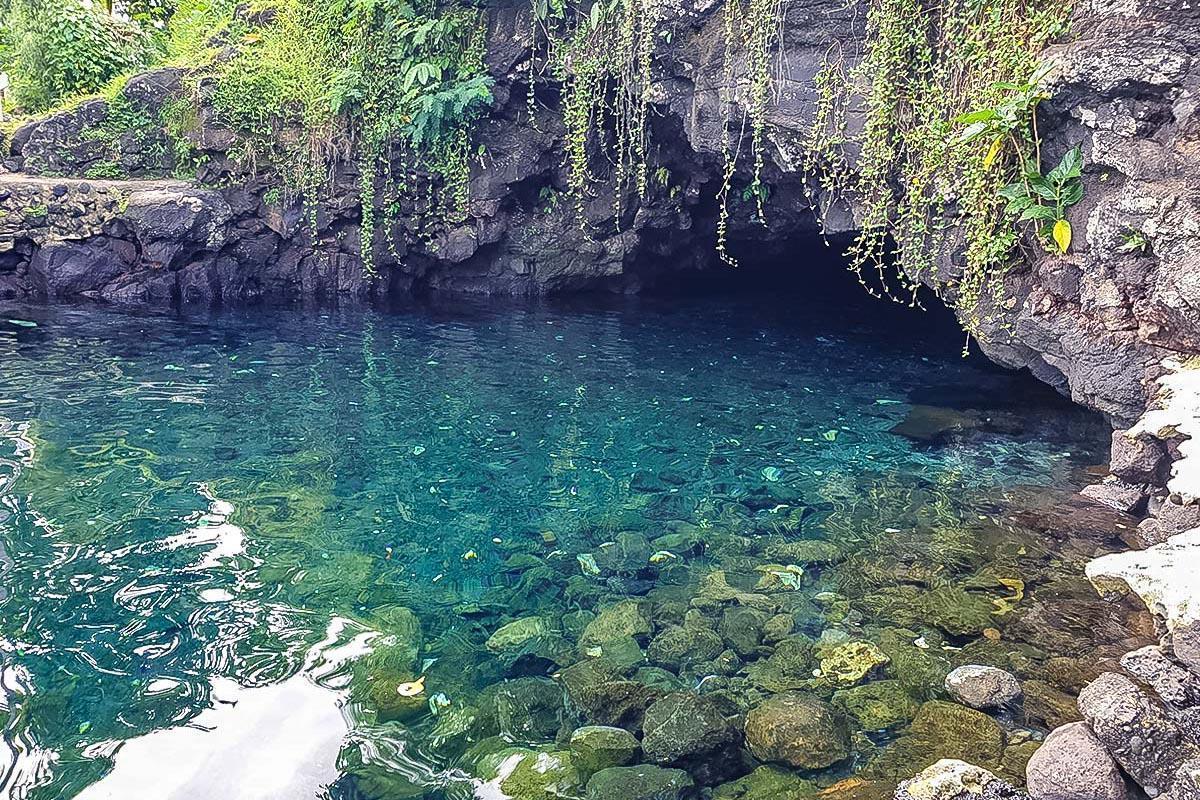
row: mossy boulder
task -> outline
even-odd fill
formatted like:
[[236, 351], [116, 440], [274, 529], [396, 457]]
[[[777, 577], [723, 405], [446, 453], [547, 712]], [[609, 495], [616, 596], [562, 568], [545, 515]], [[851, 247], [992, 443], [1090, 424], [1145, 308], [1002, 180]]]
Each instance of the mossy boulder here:
[[906, 724], [914, 718], [921, 704], [908, 692], [903, 683], [896, 680], [882, 680], [868, 683], [835, 692], [831, 703], [844, 712], [860, 729], [868, 731], [890, 730]]
[[866, 641], [851, 641], [835, 645], [818, 648], [820, 658], [819, 667], [822, 679], [836, 687], [848, 687], [859, 683], [878, 668], [888, 663], [889, 659], [878, 646]]
[[494, 718], [496, 727], [502, 736], [513, 742], [532, 744], [554, 740], [563, 722], [565, 707], [563, 688], [549, 678], [527, 677], [504, 681], [489, 688], [482, 695], [481, 713]]
[[588, 647], [599, 645], [618, 639], [648, 635], [651, 631], [650, 622], [642, 604], [633, 600], [624, 600], [607, 606], [600, 610], [595, 618], [588, 623], [580, 639], [581, 646]]
[[657, 635], [649, 644], [647, 655], [651, 663], [677, 671], [695, 664], [711, 660], [717, 657], [724, 648], [724, 643], [717, 633], [699, 623], [689, 620], [683, 625], [670, 626]]
[[532, 641], [550, 634], [552, 629], [550, 623], [542, 616], [528, 616], [510, 622], [497, 629], [489, 638], [486, 643], [487, 650], [497, 654], [502, 654], [517, 651], [526, 646]]
[[569, 747], [575, 763], [582, 772], [588, 775], [610, 767], [624, 766], [633, 762], [640, 748], [637, 738], [627, 730], [612, 726], [592, 726], [579, 727], [571, 734]]
[[385, 639], [376, 646], [376, 653], [386, 652], [387, 660], [393, 668], [415, 674], [419, 666], [419, 657], [423, 642], [423, 634], [421, 624], [418, 617], [411, 609], [401, 606], [391, 606], [375, 612], [376, 626], [386, 635]]
[[741, 730], [728, 717], [721, 705], [711, 697], [679, 692], [662, 697], [647, 709], [643, 725], [642, 748], [648, 760], [666, 766], [676, 766], [687, 769], [699, 782], [709, 784], [726, 779], [738, 769]]
[[744, 658], [757, 652], [763, 638], [763, 627], [770, 617], [766, 612], [740, 606], [725, 609], [718, 628], [718, 632], [722, 638], [736, 654]]
[[800, 634], [781, 640], [767, 659], [760, 660], [751, 665], [748, 671], [748, 678], [752, 684], [769, 692], [780, 692], [809, 687], [813, 683], [814, 645], [811, 639]]
[[545, 750], [536, 750], [518, 747], [504, 747], [478, 756], [474, 763], [474, 773], [485, 785], [476, 791], [479, 796], [501, 796], [517, 800], [552, 800], [556, 798], [578, 798], [584, 790], [584, 778], [577, 769], [569, 752]]
[[589, 779], [586, 789], [586, 800], [689, 800], [695, 797], [695, 789], [693, 780], [686, 771], [642, 764], [628, 767], [613, 767], [599, 771]]
[[986, 714], [955, 703], [940, 701], [928, 701], [921, 706], [907, 733], [896, 740], [866, 766], [865, 776], [874, 778], [883, 777], [900, 779], [941, 759], [957, 759], [992, 770], [1000, 769], [1005, 743], [1005, 736], [998, 723]]
[[997, 617], [992, 613], [998, 609], [986, 595], [970, 592], [955, 586], [942, 586], [923, 595], [919, 606], [921, 615], [924, 620], [952, 635], [959, 636], [976, 635], [996, 624]]
[[845, 716], [831, 705], [812, 695], [796, 692], [790, 692], [770, 697], [747, 714], [745, 725], [746, 742], [752, 754], [761, 761], [782, 763], [800, 769], [822, 769], [840, 761], [850, 755], [850, 732]]
[[917, 698], [930, 698], [942, 693], [944, 680], [951, 668], [950, 660], [941, 652], [919, 647], [917, 634], [901, 629], [884, 629], [876, 640], [877, 646], [889, 657], [892, 674]]
[[753, 770], [750, 774], [731, 782], [720, 785], [713, 790], [712, 800], [806, 800], [817, 796], [820, 790], [816, 785], [795, 775], [790, 771], [773, 766], [765, 765]]
[[801, 540], [773, 544], [768, 547], [765, 553], [767, 558], [790, 564], [804, 565], [809, 564], [830, 564], [841, 560], [844, 556], [842, 549], [835, 543], [822, 540]]

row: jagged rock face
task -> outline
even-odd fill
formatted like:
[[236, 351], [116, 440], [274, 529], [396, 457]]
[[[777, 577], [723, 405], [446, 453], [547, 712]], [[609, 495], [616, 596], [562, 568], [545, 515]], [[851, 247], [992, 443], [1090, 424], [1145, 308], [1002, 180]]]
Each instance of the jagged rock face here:
[[[566, 187], [562, 124], [553, 93], [538, 95], [539, 109], [531, 120], [526, 99], [531, 40], [528, 4], [518, 1], [490, 10], [487, 68], [496, 80], [494, 108], [479, 126], [478, 141], [487, 157], [473, 161], [467, 219], [421, 239], [412, 207], [375, 236], [376, 277], [364, 276], [359, 245], [358, 175], [352, 163], [340, 165], [312, 220], [271, 192], [275, 181], [249, 173], [228, 155], [234, 139], [201, 104], [194, 142], [207, 156], [199, 181], [219, 189], [229, 214], [214, 212], [201, 246], [174, 247], [118, 214], [102, 233], [72, 235], [94, 257], [108, 249], [135, 252], [108, 284], [78, 291], [73, 279], [47, 278], [46, 270], [70, 269], [58, 242], [33, 270], [35, 239], [18, 230], [0, 251], [0, 295], [69, 296], [83, 294], [125, 304], [380, 296], [419, 289], [522, 295], [597, 288], [623, 292], [684, 279], [689, 270], [722, 268], [715, 256], [715, 195], [721, 183], [725, 127], [743, 118], [747, 53], [736, 50], [725, 65], [724, 25], [718, 0], [666, 1], [662, 24], [673, 33], [656, 54], [650, 159], [668, 177], [650, 183], [645, 199], [626, 198], [618, 226], [613, 219], [614, 183], [603, 175], [578, 219], [565, 202], [556, 207], [545, 200]], [[1084, 146], [1086, 199], [1069, 214], [1078, 235], [1071, 255], [1053, 258], [1028, 247], [1028, 261], [1009, 275], [1007, 301], [989, 317], [980, 345], [998, 363], [1024, 367], [1077, 400], [1128, 424], [1146, 408], [1147, 386], [1165, 355], [1200, 351], [1200, 22], [1200, 9], [1184, 0], [1084, 0], [1076, 9], [1071, 40], [1047, 53], [1058, 65], [1051, 99], [1041, 106], [1046, 153]], [[855, 214], [804, 183], [801, 158], [816, 99], [814, 77], [831, 51], [862, 52], [866, 2], [795, 0], [787, 4], [777, 98], [770, 110], [764, 180], [772, 187], [765, 229], [736, 197], [730, 222], [730, 250], [764, 256], [817, 231], [817, 208], [829, 228], [850, 232]], [[105, 108], [91, 103], [20, 130], [8, 145], [7, 169], [82, 175], [99, 157], [80, 128], [104, 120]], [[144, 108], [158, 108], [181, 84], [177, 70], [160, 70], [130, 82], [125, 99]], [[149, 164], [122, 143], [119, 162], [135, 177], [170, 169], [172, 164]], [[939, 259], [951, 273], [957, 257], [950, 244]], [[1135, 231], [1147, 241], [1144, 250], [1124, 246]], [[19, 179], [9, 174], [0, 190]]]
[[[1111, 414], [1118, 422], [1131, 423], [1147, 406], [1146, 378], [1156, 376], [1160, 363], [1171, 351], [1195, 352], [1200, 345], [1200, 124], [1197, 106], [1200, 99], [1200, 8], [1182, 0], [1087, 1], [1077, 8], [1072, 27], [1074, 39], [1047, 54], [1058, 64], [1052, 99], [1043, 107], [1047, 145], [1056, 152], [1081, 143], [1087, 167], [1085, 200], [1069, 216], [1082, 235], [1069, 256], [1037, 258], [1008, 281], [1014, 304], [1000, 319], [1014, 330], [1011, 339], [998, 330], [984, 340], [984, 349], [993, 359], [1012, 366], [1025, 366], [1083, 403]], [[1126, 237], [1137, 231], [1146, 237], [1146, 250], [1126, 248]]]

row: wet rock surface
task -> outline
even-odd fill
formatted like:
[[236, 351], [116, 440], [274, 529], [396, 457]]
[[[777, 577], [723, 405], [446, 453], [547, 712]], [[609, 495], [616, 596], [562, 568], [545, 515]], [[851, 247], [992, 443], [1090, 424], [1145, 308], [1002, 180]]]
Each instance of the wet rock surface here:
[[973, 708], [979, 709], [1000, 707], [1013, 702], [1021, 695], [1021, 687], [1016, 678], [1004, 670], [982, 665], [964, 665], [951, 671], [945, 681], [946, 690], [958, 701]]
[[1029, 761], [1026, 772], [1027, 788], [1033, 800], [1125, 800], [1128, 796], [1125, 782], [1116, 762], [1084, 722], [1074, 722], [1058, 728], [1051, 732]]

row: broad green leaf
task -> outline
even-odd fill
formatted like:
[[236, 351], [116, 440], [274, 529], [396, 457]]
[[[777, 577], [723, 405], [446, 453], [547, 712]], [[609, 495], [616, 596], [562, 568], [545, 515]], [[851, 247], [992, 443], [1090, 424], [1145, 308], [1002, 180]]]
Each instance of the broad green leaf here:
[[1045, 206], [1036, 205], [1032, 205], [1024, 209], [1019, 218], [1019, 221], [1035, 220], [1033, 219], [1049, 221], [1056, 219], [1056, 215], [1054, 210]]
[[1065, 254], [1070, 247], [1072, 235], [1072, 231], [1070, 223], [1064, 219], [1058, 219], [1054, 224], [1052, 233], [1054, 240], [1058, 247], [1060, 252]]

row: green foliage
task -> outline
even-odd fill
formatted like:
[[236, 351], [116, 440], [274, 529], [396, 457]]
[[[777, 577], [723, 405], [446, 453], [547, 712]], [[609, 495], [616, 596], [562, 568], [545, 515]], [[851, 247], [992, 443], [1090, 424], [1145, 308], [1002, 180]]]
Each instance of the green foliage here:
[[1145, 234], [1141, 231], [1132, 229], [1124, 231], [1121, 235], [1122, 243], [1118, 251], [1124, 253], [1137, 253], [1143, 255], [1147, 254], [1150, 248], [1150, 244]]
[[1078, 203], [1083, 198], [1083, 186], [1081, 180], [1082, 156], [1077, 146], [1065, 154], [1057, 166], [1044, 175], [1036, 169], [1035, 161], [1028, 162], [1020, 179], [1000, 189], [999, 194], [1007, 203], [1004, 213], [1020, 222], [1033, 222], [1041, 236], [1049, 241], [1053, 241], [1059, 252], [1066, 253], [1070, 243], [1071, 230], [1069, 222], [1065, 219], [1066, 209]]
[[315, 197], [333, 166], [353, 153], [357, 158], [362, 206], [362, 251], [369, 270], [373, 262], [376, 210], [381, 192], [396, 194], [389, 168], [394, 157], [433, 174], [447, 184], [441, 212], [449, 218], [463, 212], [466, 200], [470, 124], [491, 101], [491, 79], [484, 74], [481, 18], [477, 10], [455, 7], [422, 11], [405, 0], [337, 0], [327, 3], [280, 0], [270, 8], [269, 22], [240, 32], [238, 55], [210, 68], [215, 87], [211, 99], [219, 120], [239, 135], [242, 154], [252, 169], [263, 159], [279, 168], [289, 194]]
[[[950, 0], [933, 6], [921, 0], [870, 0], [867, 47], [861, 62], [849, 68], [835, 52], [817, 79], [819, 93], [809, 169], [827, 203], [845, 197], [857, 211], [862, 230], [849, 249], [853, 269], [872, 293], [913, 298], [923, 278], [934, 281], [942, 295], [958, 307], [969, 331], [978, 331], [984, 301], [1000, 300], [1003, 278], [1020, 239], [1012, 223], [1026, 213], [1042, 215], [1053, 209], [1057, 223], [1078, 192], [1078, 166], [1066, 165], [1073, 177], [1042, 175], [1040, 144], [1036, 128], [1036, 108], [1042, 98], [1037, 58], [1045, 46], [1064, 31], [1071, 7], [1051, 0]], [[942, 251], [952, 230], [965, 241], [965, 264], [960, 277], [939, 284], [932, 255]], [[1047, 227], [1060, 250], [1070, 241], [1065, 221]], [[851, 106], [865, 112], [861, 131], [851, 132], [845, 123]], [[1013, 184], [1028, 186], [1033, 198], [1019, 201]]]
[[615, 224], [619, 225], [626, 195], [646, 196], [648, 181], [648, 121], [652, 55], [660, 30], [661, 10], [656, 0], [602, 0], [581, 4], [534, 0], [533, 13], [536, 39], [545, 45], [544, 59], [530, 61], [529, 98], [532, 107], [537, 79], [543, 75], [562, 85], [562, 113], [567, 132], [565, 159], [568, 172], [568, 189], [582, 222], [582, 210], [593, 182], [601, 177], [594, 168], [594, 155], [607, 145], [613, 186]]
[[99, 8], [85, 5], [79, 0], [17, 0], [10, 10], [7, 36], [11, 42], [7, 61], [14, 83], [13, 92], [17, 105], [28, 111], [44, 110], [68, 97], [97, 91], [116, 76], [144, 65], [151, 54], [151, 39], [139, 26], [115, 19]]

